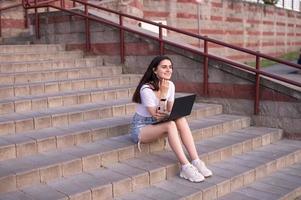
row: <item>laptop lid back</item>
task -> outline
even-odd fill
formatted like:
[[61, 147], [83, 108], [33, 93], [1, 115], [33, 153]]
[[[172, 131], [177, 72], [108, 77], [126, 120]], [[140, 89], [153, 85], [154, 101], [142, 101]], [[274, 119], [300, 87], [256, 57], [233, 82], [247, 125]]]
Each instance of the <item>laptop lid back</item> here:
[[169, 117], [168, 116], [169, 120], [175, 120], [181, 117], [183, 117], [191, 114], [192, 109], [196, 96], [195, 94], [191, 95], [176, 98], [174, 102], [172, 110]]
[[190, 115], [196, 96], [195, 94], [191, 95], [176, 98], [173, 105], [172, 110], [168, 118], [166, 118], [160, 121], [154, 122], [153, 125], [163, 123], [168, 121], [172, 121], [185, 116]]

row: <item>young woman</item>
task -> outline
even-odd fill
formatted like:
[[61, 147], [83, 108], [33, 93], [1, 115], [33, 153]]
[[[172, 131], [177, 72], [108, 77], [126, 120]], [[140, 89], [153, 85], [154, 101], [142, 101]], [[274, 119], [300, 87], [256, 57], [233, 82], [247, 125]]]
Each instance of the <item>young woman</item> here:
[[[170, 80], [173, 70], [172, 60], [166, 56], [156, 56], [151, 62], [136, 89], [133, 96], [132, 100], [137, 103], [136, 112], [133, 118], [130, 131], [131, 137], [135, 143], [138, 143], [138, 148], [140, 143], [148, 143], [154, 141], [167, 134], [168, 140], [171, 147], [181, 164], [181, 168], [180, 177], [187, 179], [193, 182], [200, 182], [204, 180], [204, 177], [208, 177], [212, 175], [212, 173], [199, 158], [191, 132], [185, 117], [180, 118], [176, 120], [153, 125], [151, 124], [165, 117], [171, 110], [173, 105], [175, 92], [175, 86]], [[192, 161], [191, 164], [186, 156], [182, 147], [181, 142], [183, 143], [187, 150]]]

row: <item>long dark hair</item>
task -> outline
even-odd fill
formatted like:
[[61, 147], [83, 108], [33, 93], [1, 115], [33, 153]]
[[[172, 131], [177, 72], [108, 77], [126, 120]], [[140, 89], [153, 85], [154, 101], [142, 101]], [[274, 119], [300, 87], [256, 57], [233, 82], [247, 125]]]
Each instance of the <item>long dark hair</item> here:
[[153, 72], [155, 71], [162, 60], [168, 60], [172, 63], [171, 59], [169, 57], [165, 56], [156, 56], [151, 62], [148, 67], [146, 71], [140, 81], [133, 95], [132, 100], [132, 101], [137, 103], [141, 103], [140, 90], [143, 84], [149, 84], [151, 89], [155, 91], [158, 91], [159, 89], [159, 80], [155, 73]]

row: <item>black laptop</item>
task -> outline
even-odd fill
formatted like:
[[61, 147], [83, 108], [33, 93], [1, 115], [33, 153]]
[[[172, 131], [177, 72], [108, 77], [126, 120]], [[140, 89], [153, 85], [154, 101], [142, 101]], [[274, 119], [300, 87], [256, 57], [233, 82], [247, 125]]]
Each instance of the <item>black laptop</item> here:
[[153, 125], [169, 121], [172, 121], [185, 116], [190, 115], [196, 96], [195, 94], [191, 94], [193, 95], [184, 96], [176, 98], [175, 99], [170, 115], [166, 118], [163, 119], [159, 121], [154, 122]]

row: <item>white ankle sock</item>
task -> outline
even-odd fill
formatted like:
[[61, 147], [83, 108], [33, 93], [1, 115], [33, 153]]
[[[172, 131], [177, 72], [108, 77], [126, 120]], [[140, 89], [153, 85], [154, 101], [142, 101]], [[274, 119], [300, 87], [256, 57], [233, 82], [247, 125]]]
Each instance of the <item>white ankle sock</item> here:
[[190, 164], [191, 163], [186, 163], [188, 164], [184, 164], [181, 166], [183, 170], [184, 169], [187, 168]]
[[196, 159], [195, 159], [192, 161], [191, 162], [193, 165], [200, 161], [200, 159], [198, 158]]

